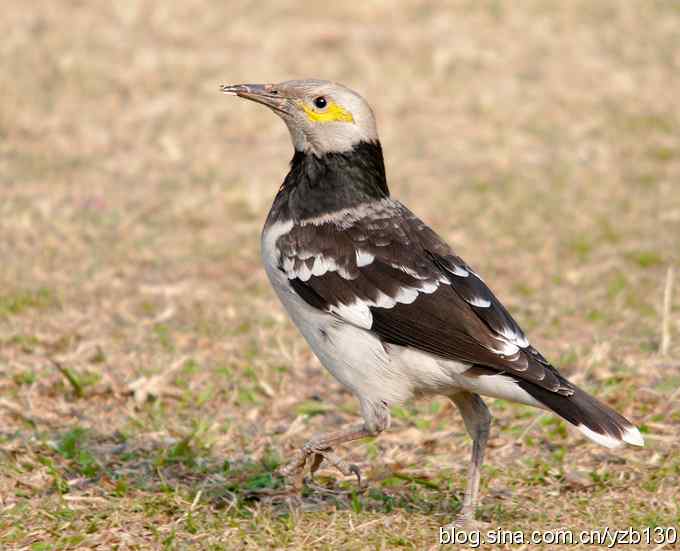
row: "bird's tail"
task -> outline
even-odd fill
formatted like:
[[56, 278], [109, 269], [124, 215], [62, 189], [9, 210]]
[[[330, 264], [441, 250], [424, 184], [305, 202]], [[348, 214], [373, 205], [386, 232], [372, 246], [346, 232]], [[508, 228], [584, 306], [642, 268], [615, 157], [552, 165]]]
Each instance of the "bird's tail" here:
[[522, 381], [519, 385], [535, 399], [576, 427], [588, 438], [601, 445], [611, 448], [620, 447], [624, 442], [638, 446], [644, 446], [644, 440], [638, 429], [634, 425], [621, 415], [581, 389], [571, 383], [567, 383], [573, 394], [569, 396], [555, 393], [531, 383]]

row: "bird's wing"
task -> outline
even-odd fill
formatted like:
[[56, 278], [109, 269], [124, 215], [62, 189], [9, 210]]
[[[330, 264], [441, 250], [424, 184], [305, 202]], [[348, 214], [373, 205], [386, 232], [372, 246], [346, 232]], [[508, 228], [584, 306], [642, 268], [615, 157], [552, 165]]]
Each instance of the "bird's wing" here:
[[285, 272], [293, 289], [311, 306], [328, 312], [347, 322], [374, 332], [385, 342], [410, 347], [442, 358], [463, 362], [496, 372], [503, 372], [560, 394], [569, 395], [573, 392], [568, 384], [537, 350], [531, 346], [520, 327], [479, 276], [431, 229], [400, 203], [387, 199], [297, 224], [287, 233], [278, 238], [276, 245], [279, 256], [279, 268]]

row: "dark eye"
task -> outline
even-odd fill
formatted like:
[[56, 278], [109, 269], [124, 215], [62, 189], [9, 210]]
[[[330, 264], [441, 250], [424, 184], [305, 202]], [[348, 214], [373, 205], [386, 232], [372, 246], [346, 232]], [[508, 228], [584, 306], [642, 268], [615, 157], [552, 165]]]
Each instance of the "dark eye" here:
[[326, 107], [327, 105], [327, 100], [322, 96], [321, 96], [314, 99], [314, 104], [317, 108], [322, 109]]

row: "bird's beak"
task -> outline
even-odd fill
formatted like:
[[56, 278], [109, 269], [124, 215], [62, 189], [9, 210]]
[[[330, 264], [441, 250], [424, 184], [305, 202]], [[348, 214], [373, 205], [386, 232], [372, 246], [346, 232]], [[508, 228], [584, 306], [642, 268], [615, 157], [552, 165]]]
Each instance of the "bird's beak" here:
[[220, 88], [223, 93], [230, 95], [235, 95], [265, 105], [278, 112], [289, 113], [290, 100], [284, 96], [276, 86], [272, 84], [240, 84], [238, 85], [221, 85]]

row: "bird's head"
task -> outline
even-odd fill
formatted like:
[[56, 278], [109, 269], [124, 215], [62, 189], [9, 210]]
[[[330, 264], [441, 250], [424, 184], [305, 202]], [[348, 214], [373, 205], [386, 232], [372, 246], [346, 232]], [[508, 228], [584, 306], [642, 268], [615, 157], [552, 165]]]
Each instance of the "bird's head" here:
[[378, 142], [378, 137], [374, 115], [368, 103], [357, 93], [342, 85], [328, 81], [308, 79], [288, 81], [276, 84], [256, 84], [222, 85], [221, 90], [225, 93], [248, 99], [267, 106], [283, 119], [289, 129], [295, 150], [320, 155], [348, 151], [361, 142]]

